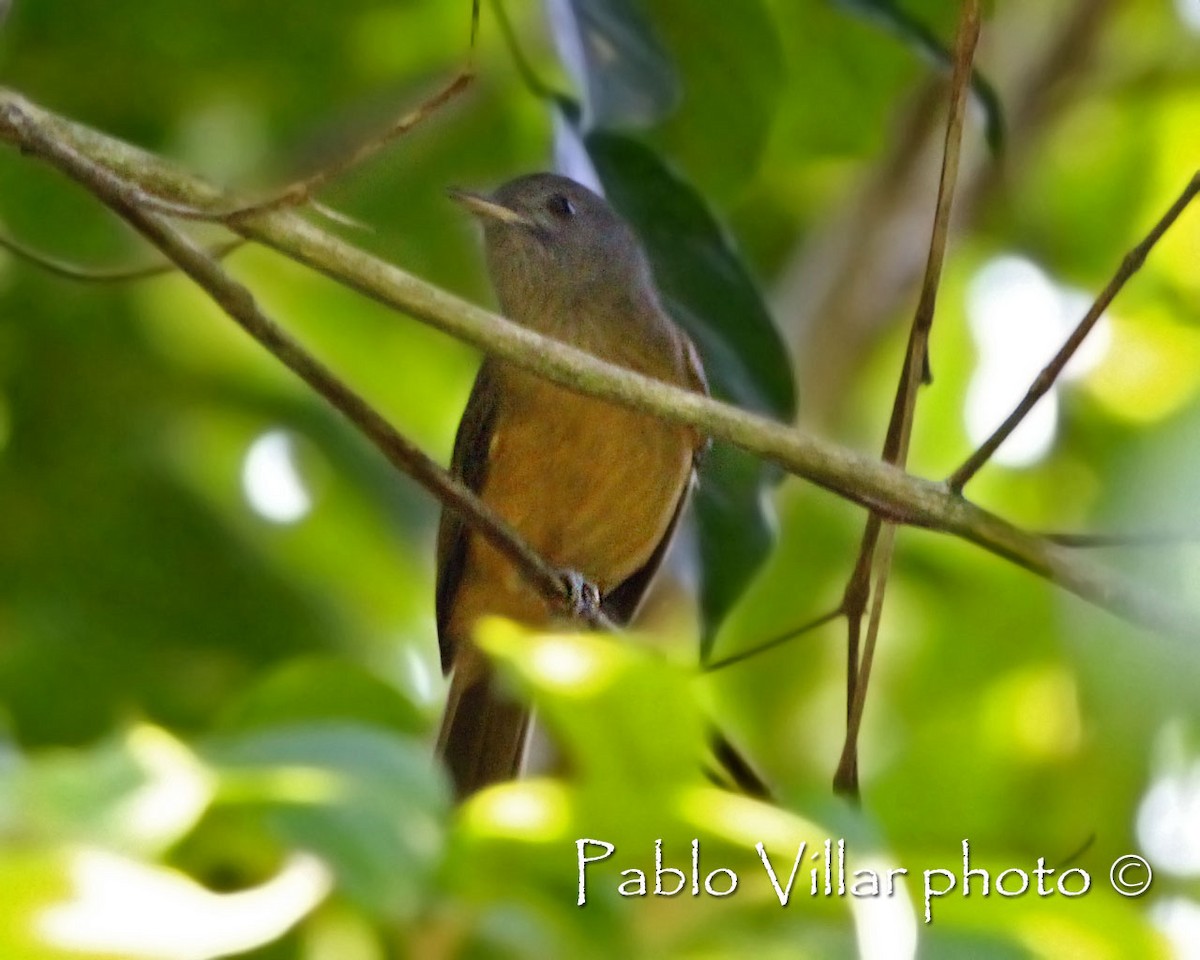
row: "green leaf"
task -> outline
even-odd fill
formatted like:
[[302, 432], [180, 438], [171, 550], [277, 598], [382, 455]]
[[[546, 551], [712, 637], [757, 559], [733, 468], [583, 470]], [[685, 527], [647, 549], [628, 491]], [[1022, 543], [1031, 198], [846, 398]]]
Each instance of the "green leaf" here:
[[727, 194], [754, 174], [770, 136], [781, 98], [785, 77], [783, 54], [775, 24], [762, 0], [739, 0], [733, 6], [725, 0], [646, 0], [654, 22], [659, 27], [682, 80], [684, 95], [680, 109], [650, 135], [655, 146], [681, 166], [706, 194]]
[[0, 861], [0, 895], [5, 905], [5, 922], [0, 925], [0, 955], [28, 960], [67, 960], [81, 956], [78, 951], [64, 949], [47, 944], [38, 927], [38, 920], [49, 904], [64, 900], [71, 894], [71, 883], [68, 873], [68, 865], [59, 851], [26, 847], [20, 850], [6, 849]]
[[313, 656], [292, 661], [270, 674], [235, 704], [224, 719], [226, 729], [246, 729], [324, 720], [344, 720], [390, 729], [398, 732], [421, 734], [428, 725], [421, 711], [397, 689], [352, 662], [329, 656]]
[[158, 728], [141, 724], [85, 750], [60, 748], [43, 752], [0, 770], [0, 831], [32, 841], [101, 845], [117, 850], [139, 854], [157, 854], [177, 841], [193, 827], [211, 800], [213, 778], [187, 745]]
[[502, 662], [531, 695], [538, 710], [566, 750], [578, 783], [585, 789], [603, 790], [612, 802], [633, 798], [638, 805], [689, 784], [700, 782], [701, 761], [705, 749], [704, 726], [689, 681], [692, 674], [630, 644], [591, 634], [533, 633], [509, 621], [493, 619], [480, 626], [478, 642], [485, 651]]
[[[795, 388], [786, 347], [755, 283], [730, 240], [698, 193], [664, 164], [650, 148], [617, 134], [594, 132], [585, 137], [585, 145], [611, 202], [635, 228], [648, 252], [665, 305], [695, 341], [703, 359], [714, 396], [786, 420], [795, 415]], [[704, 564], [702, 606], [705, 617], [705, 652], [720, 623], [768, 552], [773, 538], [760, 496], [768, 472], [751, 458], [718, 446], [703, 468], [698, 506], [700, 549]]]
[[374, 915], [391, 919], [411, 915], [441, 853], [448, 795], [428, 745], [415, 739], [391, 735], [377, 729], [342, 723], [279, 728], [216, 741], [206, 753], [222, 776], [220, 800], [260, 808], [269, 827], [289, 846], [314, 852], [332, 865], [343, 893]]
[[[834, 7], [870, 23], [894, 35], [905, 42], [919, 54], [943, 70], [949, 70], [953, 62], [952, 52], [927, 25], [897, 5], [895, 0], [828, 0]], [[976, 69], [972, 74], [971, 89], [985, 115], [985, 136], [992, 153], [1000, 153], [1005, 140], [1003, 109], [997, 91]]]
[[671, 62], [638, 0], [561, 0], [550, 5], [560, 54], [580, 84], [586, 125], [601, 127], [648, 126], [658, 121], [675, 107], [680, 97], [680, 86]]

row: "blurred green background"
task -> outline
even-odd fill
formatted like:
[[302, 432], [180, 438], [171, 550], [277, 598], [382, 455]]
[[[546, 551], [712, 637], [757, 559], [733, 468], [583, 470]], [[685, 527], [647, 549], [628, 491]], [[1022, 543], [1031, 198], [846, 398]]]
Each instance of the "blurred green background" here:
[[[442, 694], [432, 607], [435, 506], [180, 277], [122, 285], [73, 284], [0, 253], [0, 957], [387, 959], [393, 957], [657, 956], [1194, 957], [1200, 930], [1200, 650], [1193, 641], [1144, 634], [967, 545], [926, 532], [901, 531], [862, 743], [864, 806], [852, 811], [828, 787], [844, 733], [844, 624], [705, 677], [693, 669], [701, 632], [723, 657], [834, 606], [850, 573], [862, 512], [795, 479], [776, 485], [739, 461], [721, 462], [700, 512], [704, 626], [688, 601], [686, 562], [654, 606], [655, 655], [592, 639], [524, 638], [498, 625], [486, 640], [567, 747], [578, 778], [499, 787], [456, 812], [429, 754]], [[789, 354], [803, 423], [867, 453], [880, 449], [927, 240], [946, 95], [938, 47], [952, 38], [958, 5], [944, 0], [555, 0], [509, 0], [514, 37], [540, 80], [582, 104], [575, 123], [613, 198], [659, 249], [660, 280], [693, 325], [722, 395], [789, 417]], [[1200, 166], [1200, 6], [1193, 0], [998, 0], [986, 21], [977, 66], [998, 97], [1005, 141], [997, 155], [984, 142], [997, 113], [976, 99], [969, 114], [958, 214], [931, 346], [935, 383], [920, 397], [911, 464], [918, 474], [944, 477], [1000, 419], [1116, 267]], [[48, 108], [151, 149], [223, 185], [254, 191], [309, 169], [425, 97], [464, 63], [471, 5], [457, 0], [351, 0], [338, 4], [17, 0], [0, 30], [1, 81]], [[1070, 375], [968, 490], [977, 501], [1032, 529], [1200, 532], [1200, 213], [1186, 214], [1115, 304]], [[367, 226], [349, 239], [450, 291], [491, 304], [474, 227], [443, 196], [446, 185], [489, 188], [521, 172], [549, 167], [573, 115], [531, 91], [485, 2], [473, 85], [465, 95], [321, 198]], [[470, 349], [263, 250], [246, 248], [228, 261], [267, 309], [443, 463], [479, 357]], [[151, 254], [77, 187], [11, 150], [0, 152], [0, 214], [5, 232], [49, 254], [94, 266], [140, 263]], [[1094, 879], [1085, 897], [942, 897], [924, 925], [921, 870], [961, 868], [964, 837], [977, 867], [1080, 866]], [[783, 909], [753, 847], [762, 840], [779, 872], [827, 838], [846, 838], [853, 864], [908, 868], [907, 892], [891, 898], [809, 897], [807, 860]], [[697, 774], [703, 713], [718, 718], [778, 792], [775, 808], [709, 788]], [[691, 839], [701, 838], [703, 872], [728, 866], [743, 882], [732, 896], [620, 897], [621, 868], [653, 869], [657, 837], [667, 865], [688, 869]], [[1200, 612], [1200, 549], [1188, 544], [1108, 551], [1099, 557]], [[1156, 866], [1150, 893], [1128, 900], [1111, 891], [1108, 865], [1130, 852]], [[577, 838], [614, 842], [619, 853], [589, 873], [588, 906], [577, 908]], [[686, 223], [701, 240], [674, 251], [671, 228]]]

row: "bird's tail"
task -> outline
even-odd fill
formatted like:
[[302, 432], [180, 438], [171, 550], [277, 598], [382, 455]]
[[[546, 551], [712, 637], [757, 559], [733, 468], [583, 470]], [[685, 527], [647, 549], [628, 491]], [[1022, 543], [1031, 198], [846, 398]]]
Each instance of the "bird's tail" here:
[[490, 667], [479, 670], [467, 670], [456, 668], [453, 675], [438, 741], [438, 751], [451, 775], [456, 799], [462, 799], [487, 785], [512, 779], [519, 773], [524, 756], [530, 719], [530, 708], [513, 700], [502, 691]]

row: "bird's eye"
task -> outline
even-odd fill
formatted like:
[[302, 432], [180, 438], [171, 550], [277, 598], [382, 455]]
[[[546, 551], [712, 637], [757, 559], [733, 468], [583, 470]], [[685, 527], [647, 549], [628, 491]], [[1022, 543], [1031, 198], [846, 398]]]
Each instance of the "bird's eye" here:
[[547, 208], [558, 217], [564, 218], [570, 218], [574, 216], [576, 212], [576, 207], [570, 199], [562, 194], [553, 194], [547, 199], [546, 204]]

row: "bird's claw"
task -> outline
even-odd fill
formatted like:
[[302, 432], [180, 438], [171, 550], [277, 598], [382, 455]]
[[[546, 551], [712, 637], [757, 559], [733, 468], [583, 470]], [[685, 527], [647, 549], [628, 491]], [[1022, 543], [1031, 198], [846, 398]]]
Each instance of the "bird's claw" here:
[[589, 623], [594, 621], [601, 615], [601, 600], [600, 593], [596, 585], [587, 580], [578, 571], [567, 570], [562, 572], [562, 578], [567, 591], [564, 604], [571, 616]]

